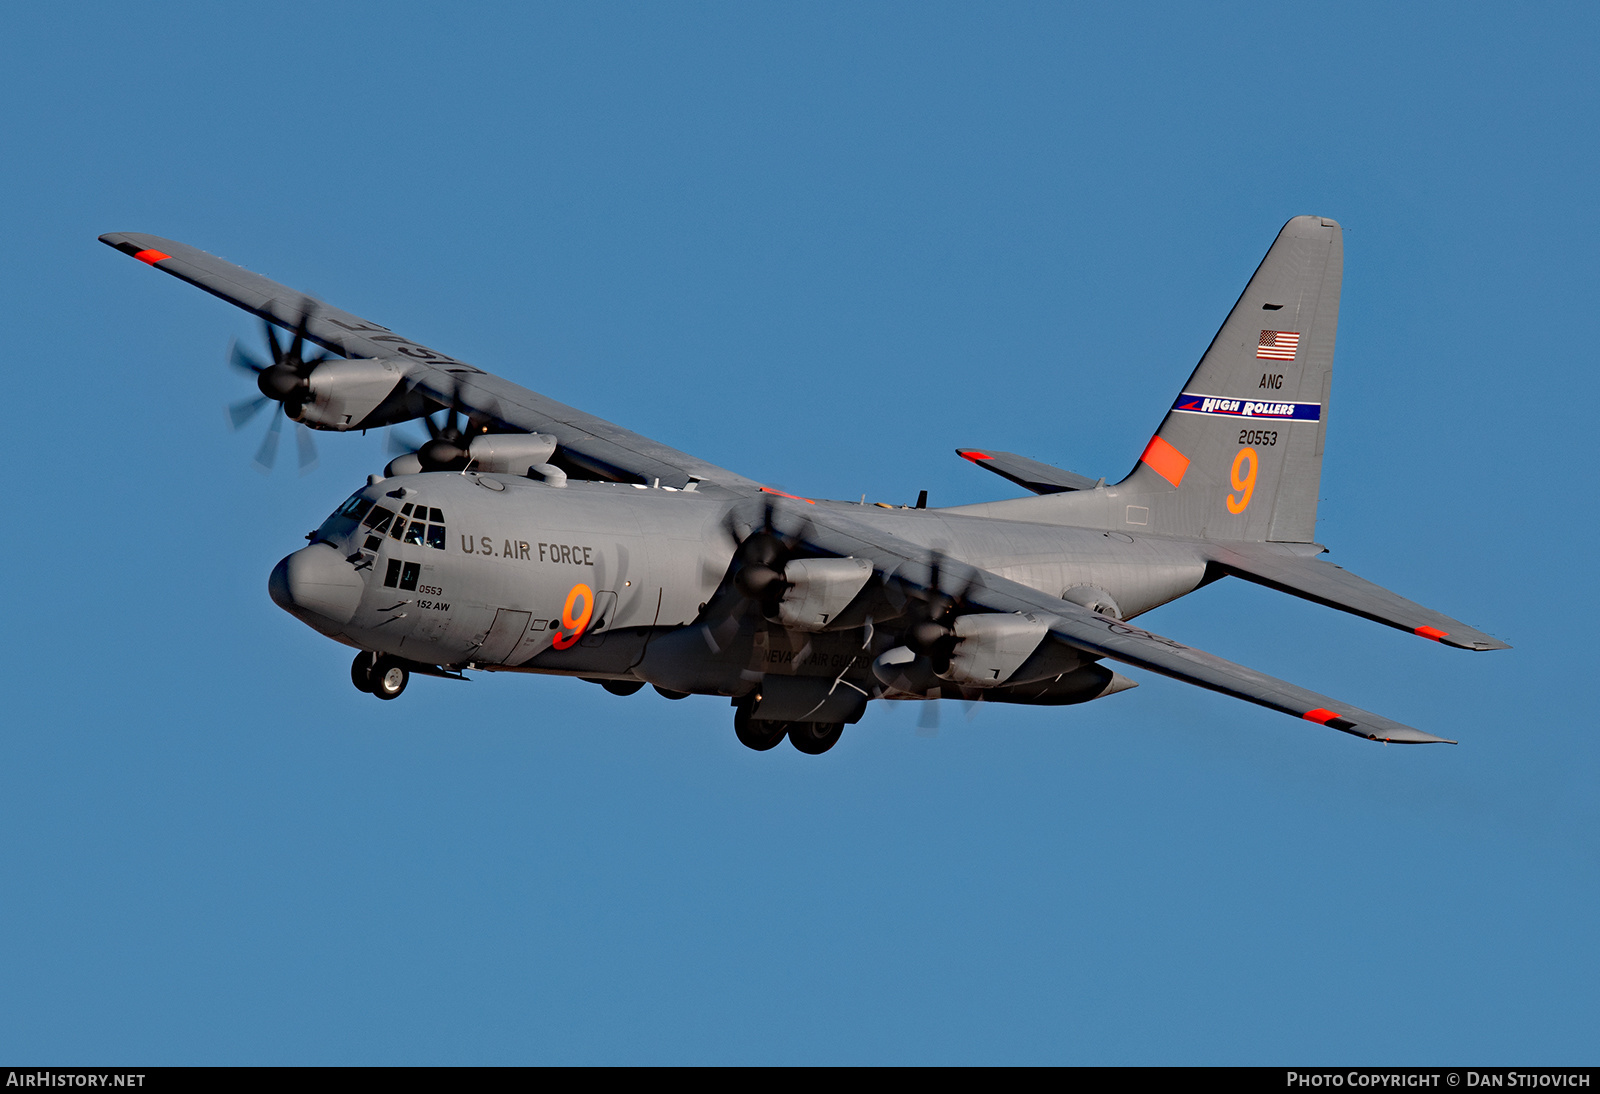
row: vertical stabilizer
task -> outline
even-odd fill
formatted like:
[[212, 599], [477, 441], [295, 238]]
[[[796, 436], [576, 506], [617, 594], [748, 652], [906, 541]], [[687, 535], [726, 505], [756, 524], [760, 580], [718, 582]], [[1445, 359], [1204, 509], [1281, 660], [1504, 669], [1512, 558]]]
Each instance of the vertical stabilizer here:
[[1146, 522], [1149, 531], [1227, 540], [1311, 542], [1314, 535], [1342, 275], [1342, 242], [1340, 225], [1330, 219], [1302, 215], [1286, 223], [1129, 476], [1116, 489], [1132, 523]]

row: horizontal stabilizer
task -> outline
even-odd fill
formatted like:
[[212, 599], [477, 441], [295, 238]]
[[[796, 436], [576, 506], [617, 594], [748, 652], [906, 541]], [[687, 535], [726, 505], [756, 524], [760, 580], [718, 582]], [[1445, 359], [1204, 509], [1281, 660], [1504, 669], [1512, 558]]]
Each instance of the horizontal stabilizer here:
[[1012, 453], [988, 449], [957, 449], [958, 455], [1037, 494], [1045, 494], [1094, 489], [1098, 484], [1096, 480]]
[[1317, 561], [1268, 544], [1231, 544], [1215, 546], [1210, 553], [1215, 564], [1227, 573], [1279, 591], [1360, 616], [1458, 648], [1479, 651], [1511, 648], [1507, 644], [1452, 618], [1415, 603], [1328, 562]]

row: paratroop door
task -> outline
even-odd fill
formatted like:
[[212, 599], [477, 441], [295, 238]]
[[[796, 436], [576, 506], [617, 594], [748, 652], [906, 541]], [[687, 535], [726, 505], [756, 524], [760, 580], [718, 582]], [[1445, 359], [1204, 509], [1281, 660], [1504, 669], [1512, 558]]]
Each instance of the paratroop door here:
[[470, 659], [483, 664], [502, 664], [521, 639], [531, 619], [531, 612], [499, 609], [488, 633]]

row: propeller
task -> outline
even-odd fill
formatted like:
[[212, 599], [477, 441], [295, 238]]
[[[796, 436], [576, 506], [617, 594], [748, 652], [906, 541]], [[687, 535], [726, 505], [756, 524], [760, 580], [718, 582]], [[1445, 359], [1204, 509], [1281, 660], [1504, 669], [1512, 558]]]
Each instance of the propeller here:
[[458, 377], [455, 382], [442, 426], [430, 415], [420, 418], [429, 433], [428, 440], [414, 445], [393, 429], [389, 434], [388, 445], [391, 455], [397, 456], [415, 453], [424, 471], [457, 471], [465, 469], [470, 461], [469, 447], [472, 437], [489, 432], [493, 413], [480, 418], [463, 410], [461, 382]]
[[938, 675], [948, 671], [952, 655], [959, 640], [951, 625], [955, 617], [965, 609], [973, 584], [971, 577], [953, 597], [943, 590], [944, 555], [935, 549], [929, 557], [929, 586], [925, 589], [905, 588], [907, 610], [910, 620], [904, 631], [904, 644], [915, 652], [927, 657]]
[[738, 565], [733, 577], [734, 587], [746, 598], [759, 604], [764, 614], [770, 617], [776, 613], [780, 601], [791, 586], [783, 577], [782, 570], [805, 535], [805, 525], [794, 535], [780, 533], [773, 522], [776, 510], [774, 501], [769, 495], [765, 500], [760, 524], [741, 537], [739, 526], [732, 511], [726, 515], [724, 529], [736, 544], [735, 559]]
[[[274, 412], [266, 435], [257, 451], [254, 462], [264, 472], [270, 471], [275, 462], [284, 419], [298, 420], [310, 395], [310, 376], [315, 367], [333, 356], [319, 351], [306, 357], [307, 329], [314, 309], [310, 299], [303, 299], [287, 349], [280, 344], [273, 321], [262, 319], [271, 361], [265, 361], [235, 343], [230, 347], [229, 362], [235, 369], [254, 378], [260, 394], [233, 403], [226, 410], [232, 429], [240, 430], [271, 403], [278, 402], [281, 413]], [[302, 474], [309, 472], [318, 463], [314, 439], [305, 425], [299, 423], [296, 434], [299, 469]]]

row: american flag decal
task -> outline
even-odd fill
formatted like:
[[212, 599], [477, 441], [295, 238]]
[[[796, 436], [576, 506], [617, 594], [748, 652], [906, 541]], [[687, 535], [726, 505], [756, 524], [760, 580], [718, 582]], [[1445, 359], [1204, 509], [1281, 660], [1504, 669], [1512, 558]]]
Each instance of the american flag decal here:
[[1299, 332], [1270, 331], [1262, 330], [1260, 335], [1256, 357], [1260, 359], [1266, 359], [1292, 361], [1295, 357], [1300, 337]]

